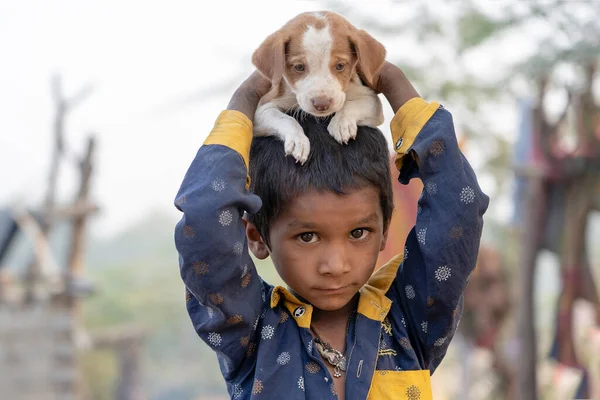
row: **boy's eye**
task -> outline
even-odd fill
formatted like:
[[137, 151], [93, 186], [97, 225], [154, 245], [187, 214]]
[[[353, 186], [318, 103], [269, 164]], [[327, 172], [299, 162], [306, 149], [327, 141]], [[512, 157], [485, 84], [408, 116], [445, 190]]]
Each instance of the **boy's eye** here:
[[356, 239], [360, 239], [366, 236], [367, 232], [365, 229], [359, 228], [360, 229], [355, 229], [351, 231], [351, 234], [352, 238]]
[[303, 233], [299, 235], [300, 240], [303, 242], [307, 243], [311, 243], [315, 241], [316, 240], [316, 236], [314, 233], [308, 232], [307, 233]]

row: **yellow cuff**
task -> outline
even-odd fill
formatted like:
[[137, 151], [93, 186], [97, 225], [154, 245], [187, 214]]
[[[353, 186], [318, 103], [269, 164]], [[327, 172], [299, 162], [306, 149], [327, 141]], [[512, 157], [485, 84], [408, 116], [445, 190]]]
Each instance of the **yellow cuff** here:
[[409, 100], [399, 109], [390, 124], [394, 148], [396, 154], [395, 164], [399, 171], [402, 166], [404, 156], [412, 145], [417, 135], [439, 107], [441, 105], [437, 102], [428, 103], [421, 98], [417, 97]]
[[228, 147], [237, 152], [241, 155], [248, 171], [249, 165], [249, 156], [252, 137], [252, 121], [244, 114], [235, 110], [225, 110], [220, 113], [210, 134], [204, 142], [204, 145], [216, 144]]

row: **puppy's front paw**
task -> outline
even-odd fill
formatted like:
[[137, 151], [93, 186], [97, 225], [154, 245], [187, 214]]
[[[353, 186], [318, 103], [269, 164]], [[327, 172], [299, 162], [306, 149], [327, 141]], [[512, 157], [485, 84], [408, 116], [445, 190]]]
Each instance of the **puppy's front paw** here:
[[346, 114], [342, 112], [337, 112], [331, 120], [328, 126], [328, 130], [330, 134], [334, 139], [340, 143], [347, 144], [350, 139], [354, 139], [357, 134], [357, 120]]
[[284, 148], [286, 156], [291, 154], [297, 162], [305, 163], [308, 158], [310, 151], [310, 143], [308, 137], [304, 134], [303, 130], [299, 124], [293, 129], [287, 131], [281, 135], [284, 141]]

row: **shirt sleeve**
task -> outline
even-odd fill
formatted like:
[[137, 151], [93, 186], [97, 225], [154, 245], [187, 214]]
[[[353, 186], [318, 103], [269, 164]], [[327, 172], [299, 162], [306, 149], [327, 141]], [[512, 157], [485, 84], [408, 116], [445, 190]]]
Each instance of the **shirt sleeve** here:
[[462, 312], [463, 296], [470, 275], [476, 264], [483, 226], [483, 217], [490, 200], [481, 190], [472, 168], [460, 150], [456, 138], [451, 114], [437, 103], [428, 103], [418, 97], [406, 103], [397, 113], [391, 123], [392, 134], [397, 155], [395, 162], [400, 172], [399, 181], [406, 185], [412, 178], [419, 177], [424, 186], [418, 205], [416, 223], [407, 238], [403, 259], [390, 292], [393, 300], [398, 302], [407, 320], [409, 335], [420, 343], [422, 365], [433, 373], [441, 361], [455, 332]]
[[224, 111], [218, 118], [212, 131], [198, 152], [186, 173], [175, 200], [175, 205], [183, 214], [175, 229], [174, 239], [179, 256], [180, 273], [186, 288], [186, 300], [187, 310], [197, 333], [217, 353], [223, 374], [226, 378], [240, 366], [255, 330], [256, 324], [263, 308], [265, 287], [258, 275], [248, 251], [245, 229], [242, 219], [244, 211], [255, 213], [261, 206], [260, 198], [248, 191], [247, 169], [252, 132], [252, 122], [244, 115], [236, 111]]

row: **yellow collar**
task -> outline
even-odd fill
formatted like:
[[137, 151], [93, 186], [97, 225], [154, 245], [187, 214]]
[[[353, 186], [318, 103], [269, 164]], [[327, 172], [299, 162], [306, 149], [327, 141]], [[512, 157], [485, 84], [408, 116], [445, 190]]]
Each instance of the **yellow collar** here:
[[[403, 255], [397, 255], [383, 266], [373, 273], [369, 280], [359, 291], [360, 295], [358, 307], [358, 312], [368, 318], [377, 321], [383, 321], [390, 309], [392, 301], [385, 296], [396, 276], [399, 265], [403, 259]], [[299, 327], [306, 328], [310, 328], [313, 306], [302, 301], [285, 288], [281, 286], [278, 286], [273, 289], [271, 296], [270, 303], [271, 308], [276, 307], [283, 298], [284, 305], [296, 321]]]

